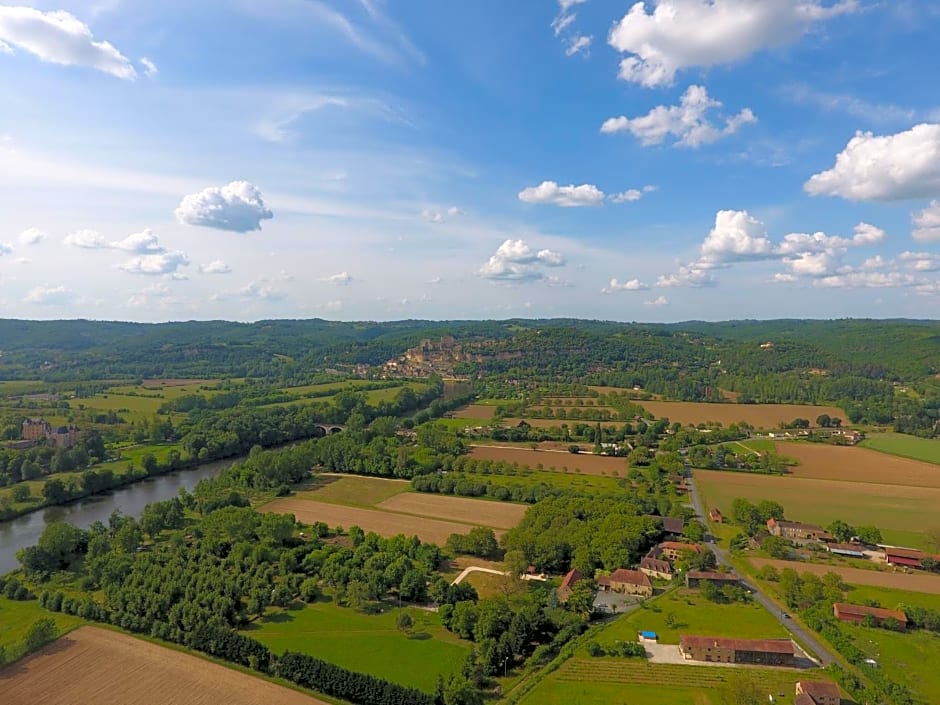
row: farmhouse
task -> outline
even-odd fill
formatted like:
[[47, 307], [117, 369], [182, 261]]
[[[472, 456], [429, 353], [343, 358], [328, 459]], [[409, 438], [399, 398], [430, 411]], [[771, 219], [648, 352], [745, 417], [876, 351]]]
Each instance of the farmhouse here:
[[779, 521], [771, 517], [767, 522], [767, 528], [770, 534], [774, 536], [782, 537], [801, 544], [831, 539], [832, 537], [821, 527], [815, 525], [779, 520]]
[[656, 548], [657, 557], [666, 559], [672, 561], [680, 560], [685, 553], [700, 553], [702, 549], [701, 545], [668, 541], [660, 543]]
[[633, 595], [638, 595], [649, 597], [653, 594], [652, 584], [648, 576], [638, 570], [631, 570], [619, 568], [608, 576], [602, 576], [597, 579], [598, 586], [603, 590]]
[[563, 603], [567, 602], [576, 583], [583, 579], [582, 574], [576, 569], [571, 569], [564, 577], [558, 589], [558, 593], [559, 601]]
[[719, 509], [715, 508], [711, 508], [709, 512], [709, 519], [714, 523], [723, 523], [723, 516]]
[[704, 582], [709, 582], [721, 586], [732, 584], [738, 584], [739, 578], [735, 573], [727, 573], [715, 571], [703, 571], [691, 570], [686, 573], [686, 586], [691, 588], [700, 586]]
[[794, 647], [792, 641], [787, 639], [741, 639], [701, 636], [681, 635], [680, 640], [680, 652], [684, 659], [707, 662], [786, 666], [792, 667], [794, 663]]
[[902, 611], [845, 603], [834, 603], [833, 610], [835, 617], [841, 621], [863, 624], [871, 619], [876, 626], [889, 619], [897, 620], [901, 629], [905, 629], [908, 621], [906, 614]]
[[647, 518], [653, 519], [661, 523], [664, 533], [678, 538], [683, 532], [685, 524], [684, 519], [672, 517], [664, 517], [656, 515], [647, 515]]
[[923, 561], [929, 559], [936, 561], [940, 561], [940, 556], [928, 554], [922, 551], [914, 549], [908, 549], [886, 546], [884, 546], [886, 561], [889, 565], [893, 565], [916, 568], [923, 568]]
[[672, 563], [654, 556], [652, 550], [651, 553], [642, 559], [639, 565], [639, 570], [651, 578], [658, 578], [664, 580], [671, 580], [674, 574]]
[[834, 683], [822, 681], [798, 681], [796, 684], [796, 696], [795, 705], [840, 705], [841, 699], [841, 695], [839, 687]]
[[861, 546], [857, 544], [830, 543], [825, 545], [829, 552], [836, 555], [857, 558], [865, 558], [866, 556]]

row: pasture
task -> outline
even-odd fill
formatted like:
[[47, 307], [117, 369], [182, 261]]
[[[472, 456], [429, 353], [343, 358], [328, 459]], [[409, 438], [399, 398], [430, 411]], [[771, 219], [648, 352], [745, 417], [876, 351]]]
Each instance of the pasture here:
[[495, 407], [490, 405], [485, 405], [477, 403], [468, 405], [460, 408], [454, 414], [455, 418], [480, 420], [481, 421], [487, 421], [492, 420], [495, 412]]
[[45, 617], [52, 617], [55, 621], [59, 633], [64, 633], [82, 624], [83, 620], [77, 617], [59, 613], [53, 613], [41, 608], [37, 600], [21, 601], [14, 601], [0, 595], [0, 623], [3, 627], [0, 631], [0, 647], [4, 652], [8, 661], [19, 657], [23, 650], [23, 641], [30, 627], [38, 620]]
[[253, 625], [246, 633], [265, 644], [277, 654], [287, 650], [306, 653], [351, 670], [372, 675], [433, 693], [437, 676], [458, 672], [471, 646], [444, 630], [436, 613], [415, 609], [407, 609], [415, 623], [410, 637], [398, 631], [395, 623], [400, 610], [392, 608], [377, 614], [367, 614], [327, 602], [318, 602], [301, 608], [274, 612]]
[[919, 548], [925, 546], [925, 529], [937, 524], [937, 508], [940, 504], [940, 488], [803, 478], [791, 476], [775, 476], [735, 472], [695, 470], [695, 477], [706, 504], [721, 510], [726, 516], [730, 516], [732, 500], [740, 497], [756, 502], [767, 498], [782, 503], [789, 519], [826, 526], [837, 518], [854, 525], [873, 525], [879, 527], [886, 542]]
[[[889, 570], [877, 570], [816, 564], [803, 562], [755, 557], [747, 557], [748, 562], [757, 570], [766, 565], [772, 565], [779, 570], [791, 568], [800, 573], [808, 572], [821, 576], [828, 572], [838, 573], [844, 582], [851, 585], [866, 586], [935, 595], [940, 595], [940, 575], [932, 574], [920, 571], [910, 573], [896, 572]], [[855, 600], [854, 594], [850, 592], [849, 599]]]
[[[277, 499], [260, 507], [259, 511], [293, 514], [297, 520], [310, 525], [321, 520], [331, 527], [341, 526], [347, 529], [352, 526], [358, 526], [367, 532], [374, 532], [383, 536], [391, 536], [402, 534], [409, 536], [414, 535], [423, 541], [443, 545], [450, 534], [457, 533], [464, 534], [478, 524], [459, 523], [385, 511], [330, 504], [307, 500], [292, 499]], [[503, 532], [497, 529], [495, 532], [499, 537]]]
[[326, 705], [325, 701], [181, 651], [170, 649], [117, 632], [85, 626], [58, 640], [20, 662], [0, 670], [0, 689], [4, 705], [125, 705], [132, 702], [141, 705], [255, 705], [269, 702], [284, 705]]
[[790, 468], [791, 475], [806, 479], [838, 480], [849, 482], [874, 483], [915, 487], [940, 488], [940, 467], [927, 462], [889, 455], [866, 448], [830, 445], [804, 442], [777, 442], [776, 447], [777, 453], [797, 460], [799, 465]]
[[895, 433], [871, 434], [861, 442], [860, 446], [879, 452], [940, 465], [940, 439], [928, 439]]
[[627, 461], [623, 458], [595, 455], [586, 453], [572, 454], [567, 451], [545, 450], [533, 450], [527, 447], [474, 445], [471, 450], [470, 456], [475, 459], [495, 461], [516, 462], [534, 467], [540, 464], [547, 469], [562, 470], [566, 467], [573, 473], [602, 476], [612, 476], [615, 472], [624, 476], [628, 469]]
[[870, 599], [876, 601], [884, 608], [895, 609], [900, 605], [917, 606], [940, 611], [940, 592], [935, 593], [917, 592], [913, 591], [864, 585], [849, 585], [846, 595], [846, 601], [858, 604], [863, 604]]
[[725, 637], [752, 638], [787, 638], [787, 633], [775, 618], [758, 603], [717, 604], [704, 599], [698, 590], [680, 588], [647, 603], [642, 607], [616, 620], [599, 634], [597, 640], [601, 644], [612, 644], [617, 641], [635, 641], [638, 632], [643, 630], [656, 631], [659, 643], [678, 644], [680, 634], [698, 634]]
[[[568, 660], [541, 682], [520, 701], [523, 705], [609, 705], [616, 703], [670, 705], [722, 705], [726, 702], [720, 690], [732, 675], [745, 673], [762, 684], [767, 694], [776, 697], [781, 693], [786, 697], [778, 702], [790, 702], [798, 676], [791, 670], [762, 668], [738, 669], [680, 664], [654, 664], [638, 658], [574, 658]], [[821, 673], [812, 673], [813, 678], [825, 678]]]
[[293, 494], [298, 498], [343, 505], [372, 507], [403, 492], [408, 492], [411, 488], [411, 483], [406, 480], [389, 479], [327, 473], [319, 473], [314, 476]]
[[920, 703], [940, 703], [940, 671], [937, 667], [937, 659], [940, 652], [940, 634], [920, 631], [897, 633], [878, 628], [871, 628], [858, 625], [843, 625], [843, 632], [849, 635], [855, 644], [867, 657], [876, 660], [887, 678], [908, 686], [912, 692], [920, 696]]
[[788, 423], [797, 418], [807, 419], [813, 427], [817, 417], [825, 413], [832, 417], [845, 418], [845, 413], [838, 408], [826, 406], [784, 404], [751, 404], [651, 401], [637, 401], [638, 404], [658, 418], [667, 418], [672, 422], [678, 422], [683, 425], [693, 425], [712, 422], [728, 426], [735, 423], [746, 422], [757, 428], [772, 429], [778, 428], [781, 423]]
[[388, 511], [449, 520], [475, 525], [503, 529], [513, 528], [521, 521], [527, 510], [527, 505], [504, 502], [457, 497], [445, 495], [421, 493], [402, 493], [378, 504], [376, 508]]

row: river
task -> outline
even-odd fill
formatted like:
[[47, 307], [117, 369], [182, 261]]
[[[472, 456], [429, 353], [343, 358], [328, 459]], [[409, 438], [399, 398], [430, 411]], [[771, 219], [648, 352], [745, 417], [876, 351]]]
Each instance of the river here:
[[152, 502], [164, 500], [177, 496], [180, 486], [191, 491], [201, 479], [212, 477], [239, 459], [233, 459], [205, 464], [193, 469], [180, 471], [152, 477], [107, 493], [93, 496], [65, 505], [48, 507], [0, 524], [0, 576], [19, 567], [15, 555], [22, 548], [36, 544], [40, 535], [49, 523], [64, 521], [85, 529], [97, 520], [107, 524], [109, 517], [114, 510], [119, 510], [126, 515], [139, 517], [146, 505]]

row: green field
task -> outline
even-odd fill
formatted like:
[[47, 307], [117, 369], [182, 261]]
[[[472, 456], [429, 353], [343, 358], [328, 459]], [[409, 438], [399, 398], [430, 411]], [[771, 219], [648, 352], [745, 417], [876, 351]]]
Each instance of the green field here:
[[[792, 670], [749, 668], [745, 671], [736, 669], [680, 664], [652, 664], [643, 659], [575, 658], [568, 661], [542, 681], [519, 702], [529, 705], [725, 705], [720, 689], [731, 675], [745, 673], [761, 683], [767, 694], [776, 697], [782, 693], [785, 697], [778, 702], [792, 702], [795, 681], [799, 678]], [[817, 673], [813, 673], [814, 678], [822, 677]]]
[[933, 463], [940, 464], [940, 439], [928, 439], [896, 433], [873, 434], [858, 444], [863, 447], [897, 456]]
[[314, 476], [312, 480], [296, 490], [295, 494], [298, 498], [351, 506], [372, 507], [400, 493], [411, 491], [411, 484], [406, 481], [348, 475], [342, 476], [321, 474]]
[[893, 681], [907, 685], [915, 694], [920, 696], [919, 703], [924, 705], [940, 703], [940, 670], [937, 666], [940, 655], [940, 635], [928, 632], [897, 633], [878, 628], [871, 628], [858, 625], [843, 625], [843, 632], [851, 636], [856, 646], [865, 653], [866, 657], [876, 660], [885, 676]]
[[[645, 604], [641, 608], [616, 620], [599, 634], [597, 640], [602, 645], [622, 641], [635, 641], [640, 630], [656, 631], [659, 643], [678, 644], [681, 634], [750, 638], [787, 638], [787, 633], [774, 617], [757, 603], [716, 604], [702, 598], [697, 590], [679, 588]], [[666, 625], [670, 614], [674, 621], [672, 626]], [[586, 656], [587, 651], [583, 650], [578, 654]]]
[[906, 605], [940, 610], [940, 594], [935, 594], [869, 586], [851, 585], [846, 593], [845, 600], [852, 603], [861, 604], [868, 600], [876, 600], [883, 608], [894, 609], [901, 605]]
[[35, 622], [44, 617], [53, 617], [60, 634], [80, 626], [84, 621], [80, 618], [59, 613], [53, 613], [41, 608], [37, 600], [21, 601], [14, 601], [0, 596], [0, 646], [5, 654], [5, 661], [12, 661], [23, 654], [23, 641], [28, 630]]
[[303, 652], [355, 671], [371, 674], [403, 685], [415, 687], [430, 693], [434, 691], [437, 676], [458, 672], [471, 646], [444, 630], [436, 613], [415, 609], [408, 610], [416, 623], [410, 638], [396, 630], [397, 608], [386, 608], [385, 613], [370, 615], [324, 601], [300, 609], [275, 612], [248, 630], [248, 634], [278, 653], [288, 650]]
[[481, 481], [488, 481], [495, 485], [518, 485], [529, 486], [541, 483], [555, 487], [601, 491], [614, 491], [619, 487], [617, 478], [605, 476], [585, 475], [546, 470], [520, 470], [515, 474], [511, 475], [501, 474], [488, 474], [480, 472], [465, 473], [471, 478]]

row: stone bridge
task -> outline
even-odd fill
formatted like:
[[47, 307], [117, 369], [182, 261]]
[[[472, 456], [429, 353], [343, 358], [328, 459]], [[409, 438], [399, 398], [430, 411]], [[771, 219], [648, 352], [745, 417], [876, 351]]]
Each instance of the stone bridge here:
[[342, 424], [325, 424], [321, 423], [319, 424], [315, 424], [314, 428], [323, 432], [314, 434], [318, 436], [326, 436], [344, 431], [346, 427]]

